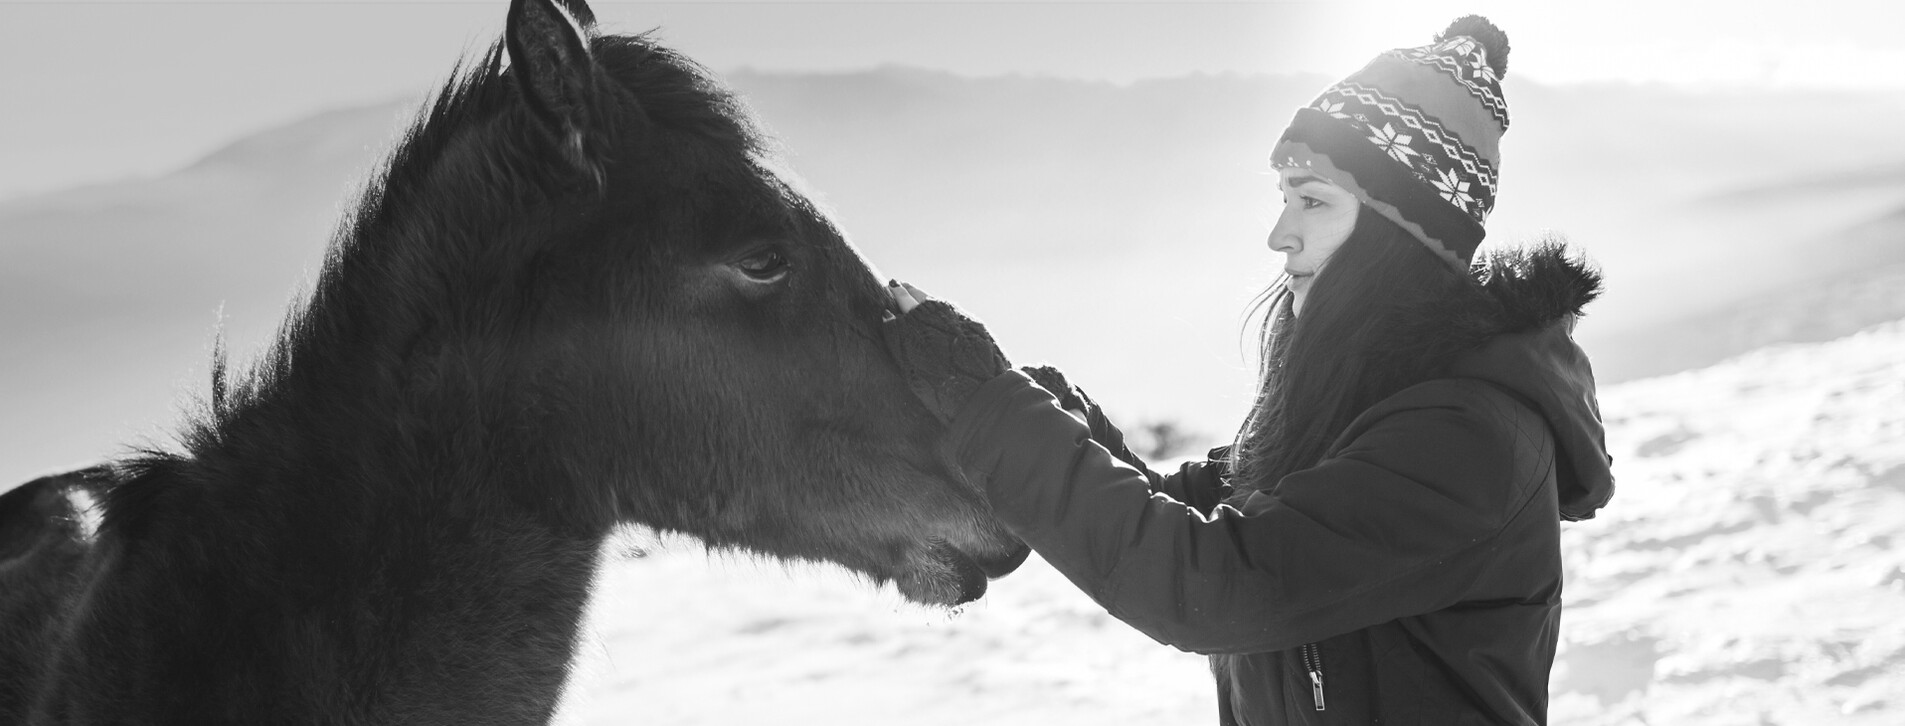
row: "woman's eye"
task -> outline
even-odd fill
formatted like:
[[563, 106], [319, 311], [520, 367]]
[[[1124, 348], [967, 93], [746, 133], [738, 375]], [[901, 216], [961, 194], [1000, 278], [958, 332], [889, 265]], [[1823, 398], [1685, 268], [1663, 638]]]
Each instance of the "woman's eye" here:
[[762, 251], [737, 261], [734, 266], [749, 277], [757, 281], [766, 282], [778, 279], [786, 274], [791, 266], [784, 255], [776, 251]]
[[1302, 197], [1303, 207], [1305, 209], [1311, 209], [1317, 207], [1322, 206], [1323, 202], [1318, 199], [1310, 197]]

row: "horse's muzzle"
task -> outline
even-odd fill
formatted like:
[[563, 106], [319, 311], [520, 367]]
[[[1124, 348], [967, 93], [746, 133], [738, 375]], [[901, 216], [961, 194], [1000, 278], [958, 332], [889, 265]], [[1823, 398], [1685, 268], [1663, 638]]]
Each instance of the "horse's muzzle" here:
[[979, 558], [962, 551], [943, 540], [934, 539], [923, 547], [914, 550], [906, 557], [905, 568], [894, 580], [901, 595], [916, 603], [952, 607], [976, 600], [985, 594], [990, 579], [1009, 573], [1023, 563], [1031, 550], [1019, 542], [999, 555]]

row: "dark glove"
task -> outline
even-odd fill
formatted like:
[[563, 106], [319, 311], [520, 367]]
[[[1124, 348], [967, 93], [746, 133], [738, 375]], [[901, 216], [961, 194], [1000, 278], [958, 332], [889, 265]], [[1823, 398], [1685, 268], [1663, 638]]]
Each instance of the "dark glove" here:
[[1089, 412], [1090, 405], [1082, 390], [1078, 389], [1070, 384], [1061, 371], [1051, 366], [1023, 366], [1018, 369], [1025, 374], [1054, 397], [1061, 407], [1069, 411]]
[[1144, 471], [1148, 471], [1146, 464], [1127, 447], [1121, 431], [1111, 423], [1101, 407], [1081, 389], [1069, 383], [1060, 370], [1049, 366], [1027, 366], [1019, 369], [1054, 396], [1061, 408], [1071, 411], [1083, 411], [1092, 440], [1098, 443], [1115, 457]]
[[910, 389], [941, 421], [950, 423], [980, 386], [1010, 369], [1010, 364], [982, 324], [945, 302], [935, 299], [921, 303], [910, 311], [883, 324], [884, 338], [889, 351], [907, 377]]

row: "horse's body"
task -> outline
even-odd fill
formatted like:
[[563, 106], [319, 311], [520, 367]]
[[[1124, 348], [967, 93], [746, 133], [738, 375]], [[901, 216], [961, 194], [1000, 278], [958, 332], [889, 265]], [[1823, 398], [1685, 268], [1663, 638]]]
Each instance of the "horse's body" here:
[[186, 426], [179, 451], [152, 451], [87, 475], [106, 491], [98, 534], [90, 537], [48, 493], [77, 480], [41, 479], [0, 504], [0, 550], [0, 582], [38, 583], [0, 592], [0, 722], [33, 724], [545, 723], [560, 696], [603, 539], [620, 523], [639, 523], [773, 556], [839, 562], [924, 603], [963, 603], [1026, 555], [939, 453], [940, 426], [913, 400], [877, 339], [886, 298], [878, 281], [826, 219], [761, 165], [758, 139], [735, 104], [688, 61], [639, 37], [594, 36], [585, 5], [515, 0], [504, 42], [454, 80], [425, 112], [340, 233], [312, 292], [255, 371], [229, 377], [216, 365], [209, 405]]

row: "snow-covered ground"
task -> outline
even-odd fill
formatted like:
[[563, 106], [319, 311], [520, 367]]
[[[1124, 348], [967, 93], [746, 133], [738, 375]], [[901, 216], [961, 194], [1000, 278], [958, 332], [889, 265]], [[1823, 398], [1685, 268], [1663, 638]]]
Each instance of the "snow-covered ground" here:
[[1825, 344], [1770, 347], [1707, 369], [1617, 386], [1601, 397], [1621, 488], [1601, 518], [1566, 528], [1569, 606], [1564, 617], [1564, 652], [1555, 674], [1554, 721], [1565, 724], [1905, 724], [1905, 325], [1903, 320]]
[[[1616, 386], [1601, 393], [1620, 490], [1599, 519], [1563, 527], [1569, 581], [1561, 657], [1555, 671], [1551, 722], [1564, 725], [1905, 724], [1905, 320], [1833, 342], [1762, 350], [1708, 369]], [[692, 542], [637, 533], [615, 544], [562, 717], [564, 724], [1199, 724], [1215, 722], [1212, 688], [1202, 659], [1160, 646], [1111, 619], [1037, 558], [954, 615], [904, 604], [890, 589], [875, 589], [833, 567], [779, 565], [731, 555], [708, 556]]]

